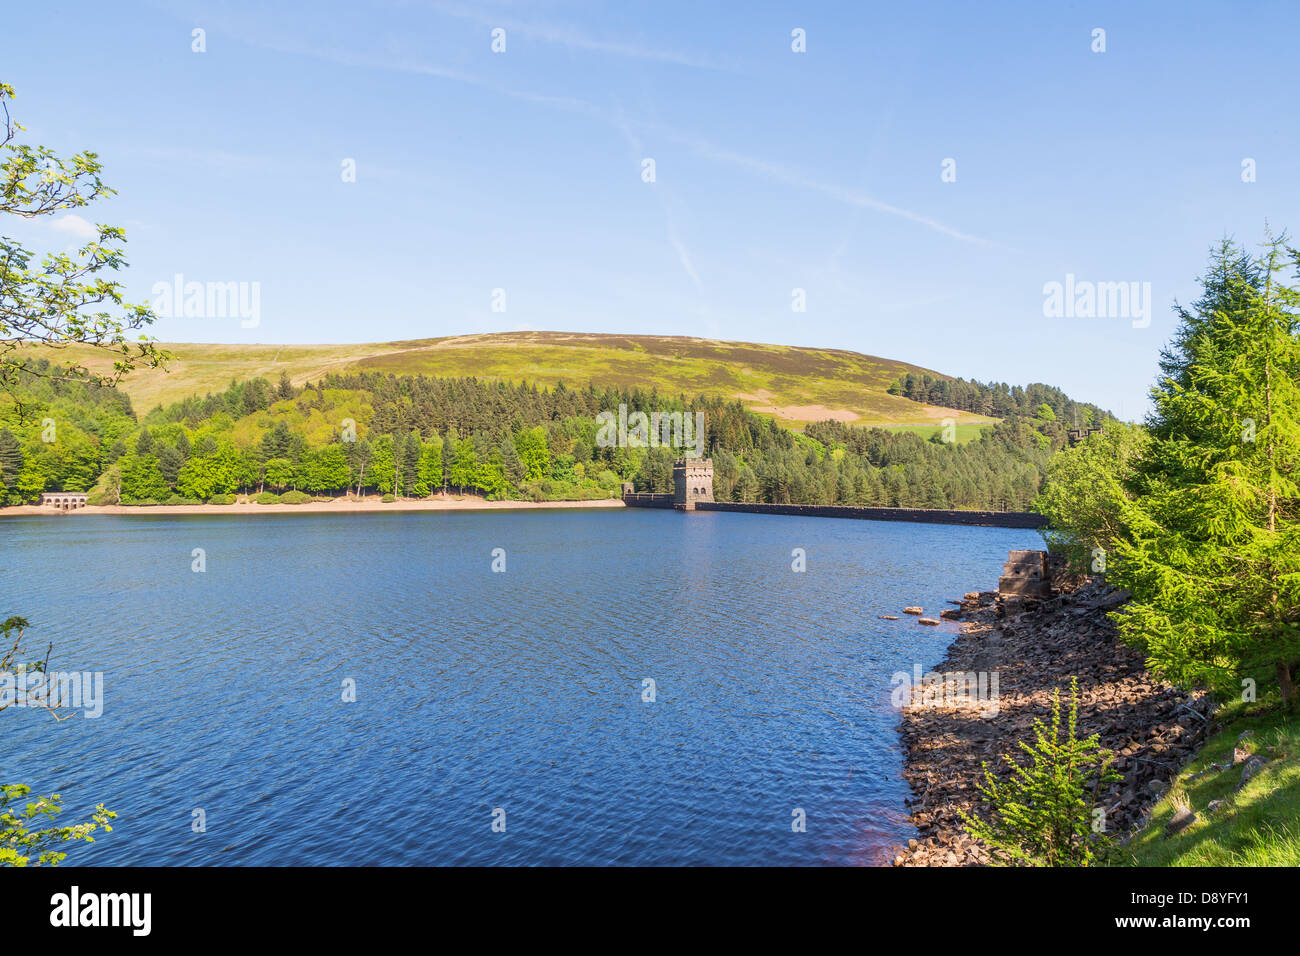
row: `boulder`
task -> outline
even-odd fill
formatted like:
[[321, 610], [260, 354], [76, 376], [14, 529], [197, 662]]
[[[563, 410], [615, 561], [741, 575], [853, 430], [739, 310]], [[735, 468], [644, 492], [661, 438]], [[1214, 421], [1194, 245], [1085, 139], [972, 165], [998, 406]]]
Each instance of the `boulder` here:
[[1167, 837], [1179, 833], [1196, 822], [1196, 815], [1187, 807], [1178, 810], [1166, 825], [1165, 829]]
[[1243, 787], [1262, 769], [1266, 762], [1265, 758], [1255, 755], [1246, 760], [1242, 768], [1242, 773], [1240, 786]]

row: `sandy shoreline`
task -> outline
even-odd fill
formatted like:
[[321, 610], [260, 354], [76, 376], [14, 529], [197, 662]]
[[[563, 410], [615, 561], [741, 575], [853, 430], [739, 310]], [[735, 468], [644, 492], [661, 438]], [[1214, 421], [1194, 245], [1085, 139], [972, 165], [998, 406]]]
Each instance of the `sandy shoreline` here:
[[197, 505], [113, 506], [87, 506], [66, 513], [49, 506], [30, 505], [0, 508], [0, 516], [151, 515], [196, 515], [294, 513], [329, 513], [441, 511], [603, 509], [626, 507], [621, 499], [601, 499], [586, 501], [559, 501], [537, 502], [505, 500], [491, 501], [473, 496], [440, 495], [424, 499], [403, 500], [385, 503], [378, 497], [306, 502], [298, 505], [241, 503], [226, 505], [203, 504]]

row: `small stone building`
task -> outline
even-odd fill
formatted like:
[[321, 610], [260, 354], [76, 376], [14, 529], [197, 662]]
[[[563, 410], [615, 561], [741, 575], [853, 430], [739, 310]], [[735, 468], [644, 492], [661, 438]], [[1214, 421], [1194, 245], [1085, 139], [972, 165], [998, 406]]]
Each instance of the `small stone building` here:
[[46, 492], [41, 494], [41, 505], [64, 511], [76, 510], [85, 507], [87, 503], [87, 493], [79, 492]]
[[688, 511], [695, 510], [696, 502], [713, 502], [713, 464], [711, 459], [697, 459], [685, 458], [674, 461], [673, 470], [674, 491], [673, 503], [676, 508]]

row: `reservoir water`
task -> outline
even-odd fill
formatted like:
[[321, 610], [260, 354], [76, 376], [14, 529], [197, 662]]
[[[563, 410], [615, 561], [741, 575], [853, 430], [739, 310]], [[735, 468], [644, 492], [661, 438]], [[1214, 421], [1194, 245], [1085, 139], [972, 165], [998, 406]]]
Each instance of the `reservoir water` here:
[[[795, 517], [626, 510], [222, 516], [55, 516], [0, 519], [0, 617], [25, 616], [31, 657], [53, 642], [50, 670], [103, 672], [103, 713], [57, 721], [37, 709], [12, 707], [0, 712], [0, 781], [63, 794], [69, 824], [101, 801], [120, 814], [112, 834], [70, 848], [68, 865], [597, 864], [838, 865], [888, 862], [888, 848], [910, 837], [890, 675], [940, 662], [953, 630], [919, 626], [900, 609], [918, 603], [936, 617], [948, 598], [993, 586], [1008, 549], [1042, 546], [1033, 531]], [[805, 553], [806, 571], [792, 571], [796, 548]]]

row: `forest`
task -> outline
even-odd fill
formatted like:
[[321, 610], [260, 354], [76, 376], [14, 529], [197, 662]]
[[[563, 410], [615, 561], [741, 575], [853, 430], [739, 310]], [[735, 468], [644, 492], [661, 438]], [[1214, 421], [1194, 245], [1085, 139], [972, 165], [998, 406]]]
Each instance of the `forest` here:
[[1071, 401], [1060, 389], [1039, 382], [1024, 387], [955, 378], [934, 377], [927, 374], [908, 373], [888, 387], [889, 394], [901, 396], [913, 401], [999, 418], [1034, 415], [1043, 404], [1049, 405], [1058, 417], [1076, 426], [1089, 427], [1102, 424], [1107, 416], [1094, 405]]
[[1047, 386], [1006, 389], [983, 386], [1008, 416], [968, 443], [944, 442], [939, 428], [928, 438], [903, 431], [819, 422], [793, 432], [731, 400], [662, 395], [654, 391], [538, 384], [361, 372], [331, 374], [302, 386], [259, 378], [232, 383], [222, 392], [189, 398], [138, 416], [122, 391], [51, 374], [51, 367], [36, 361], [21, 372], [9, 404], [0, 410], [0, 498], [7, 506], [32, 502], [44, 491], [89, 491], [95, 504], [228, 503], [245, 493], [265, 502], [351, 494], [421, 497], [440, 492], [472, 493], [494, 499], [577, 500], [615, 497], [623, 480], [649, 491], [670, 491], [672, 462], [681, 452], [667, 447], [601, 447], [596, 416], [624, 405], [632, 412], [703, 412], [706, 430], [705, 446], [715, 465], [715, 495], [721, 500], [1024, 511], [1040, 491], [1052, 451], [1066, 446], [1066, 428], [1110, 417]]

